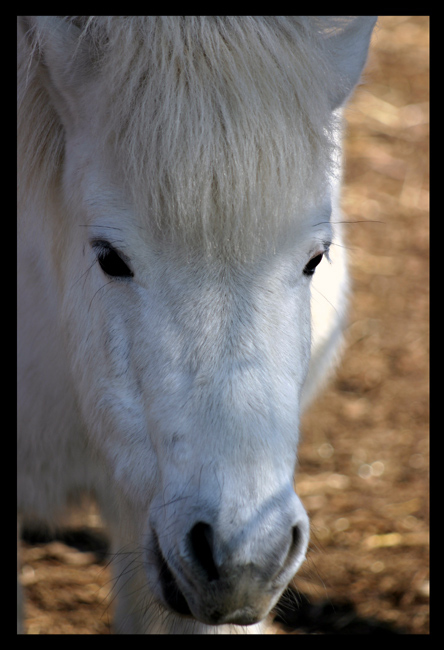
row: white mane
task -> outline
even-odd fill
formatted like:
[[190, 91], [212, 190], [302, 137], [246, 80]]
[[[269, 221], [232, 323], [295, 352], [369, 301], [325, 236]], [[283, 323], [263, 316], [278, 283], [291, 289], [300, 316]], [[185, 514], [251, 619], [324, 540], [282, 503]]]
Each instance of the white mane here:
[[[329, 91], [340, 83], [325, 53], [326, 24], [301, 17], [243, 17], [198, 17], [179, 20], [175, 17], [66, 17], [80, 32], [72, 63], [73, 70], [82, 66], [82, 47], [93, 48], [97, 69], [94, 81], [103, 112], [95, 117], [104, 151], [119, 151], [115, 157], [131, 189], [136, 208], [165, 231], [177, 232], [195, 243], [203, 240], [210, 250], [217, 242], [241, 252], [259, 241], [269, 241], [284, 224], [291, 221], [308, 196], [312, 201], [331, 169], [334, 126]], [[22, 109], [19, 113], [19, 147], [28, 184], [47, 192], [60, 169], [63, 159], [63, 128], [38, 78], [36, 61], [23, 60], [19, 81]], [[32, 32], [34, 51], [43, 47], [40, 33]], [[331, 30], [341, 24], [337, 21], [329, 25]]]

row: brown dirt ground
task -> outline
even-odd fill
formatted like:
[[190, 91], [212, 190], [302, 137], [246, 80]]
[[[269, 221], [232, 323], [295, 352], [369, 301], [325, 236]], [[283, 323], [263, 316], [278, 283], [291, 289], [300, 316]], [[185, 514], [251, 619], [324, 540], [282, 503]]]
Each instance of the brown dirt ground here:
[[[359, 88], [347, 112], [346, 169], [343, 197], [344, 219], [353, 223], [346, 226], [354, 288], [345, 355], [333, 382], [304, 418], [297, 489], [312, 519], [312, 537], [308, 559], [294, 581], [299, 607], [293, 602], [285, 616], [286, 625], [276, 625], [277, 633], [390, 633], [429, 634], [429, 602], [428, 355], [429, 267], [428, 263], [429, 149], [429, 17], [382, 17], [375, 35], [365, 85]], [[27, 601], [26, 628], [30, 634], [109, 634], [113, 606], [109, 597], [110, 577], [101, 546], [82, 533], [101, 534], [100, 522], [92, 507], [72, 522], [77, 539], [64, 537], [41, 544], [22, 542], [21, 576]]]

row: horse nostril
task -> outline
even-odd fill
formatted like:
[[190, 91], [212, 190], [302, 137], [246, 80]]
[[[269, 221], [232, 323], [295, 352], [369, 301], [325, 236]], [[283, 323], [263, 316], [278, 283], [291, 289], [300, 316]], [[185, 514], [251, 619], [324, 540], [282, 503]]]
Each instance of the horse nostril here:
[[211, 526], [203, 522], [198, 522], [190, 531], [189, 536], [191, 547], [195, 561], [203, 568], [207, 576], [209, 582], [219, 579], [219, 574], [213, 558], [213, 532]]
[[288, 566], [294, 562], [297, 557], [300, 553], [304, 545], [304, 537], [303, 533], [298, 525], [294, 525], [291, 531], [291, 540], [289, 548], [284, 565], [284, 567]]
[[292, 544], [291, 548], [292, 550], [297, 548], [300, 544], [301, 540], [301, 534], [298, 526], [296, 525], [295, 525], [292, 530]]

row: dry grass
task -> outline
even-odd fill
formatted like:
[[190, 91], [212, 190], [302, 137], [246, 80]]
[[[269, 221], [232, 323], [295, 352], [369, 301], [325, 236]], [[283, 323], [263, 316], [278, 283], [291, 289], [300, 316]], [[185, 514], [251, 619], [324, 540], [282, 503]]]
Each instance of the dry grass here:
[[296, 580], [299, 588], [317, 598], [350, 599], [361, 616], [371, 616], [403, 627], [411, 633], [428, 633], [428, 403], [429, 379], [428, 330], [429, 280], [428, 246], [429, 172], [429, 17], [382, 17], [374, 37], [366, 84], [358, 90], [347, 112], [349, 127], [346, 148], [347, 160], [343, 198], [344, 218], [352, 222], [347, 228], [354, 290], [345, 357], [333, 384], [305, 418], [297, 486], [312, 518], [313, 548], [304, 576]]

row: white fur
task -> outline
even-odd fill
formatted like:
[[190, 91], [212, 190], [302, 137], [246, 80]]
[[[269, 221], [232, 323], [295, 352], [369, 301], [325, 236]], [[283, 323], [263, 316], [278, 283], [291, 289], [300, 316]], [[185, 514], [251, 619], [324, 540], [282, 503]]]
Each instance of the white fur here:
[[[365, 62], [374, 19], [161, 17], [32, 17], [19, 20], [19, 371], [18, 501], [20, 517], [52, 521], [85, 490], [95, 495], [113, 538], [115, 587], [118, 597], [115, 630], [125, 633], [175, 633], [260, 632], [261, 625], [237, 626], [264, 618], [304, 559], [308, 538], [308, 517], [293, 489], [300, 415], [326, 376], [336, 356], [344, 320], [348, 283], [338, 207], [340, 164], [339, 110], [357, 82]], [[134, 273], [134, 278], [109, 278], [97, 262], [97, 239], [112, 244]], [[166, 604], [159, 549], [196, 620], [178, 617]], [[331, 242], [329, 253], [310, 280], [302, 269]]]

